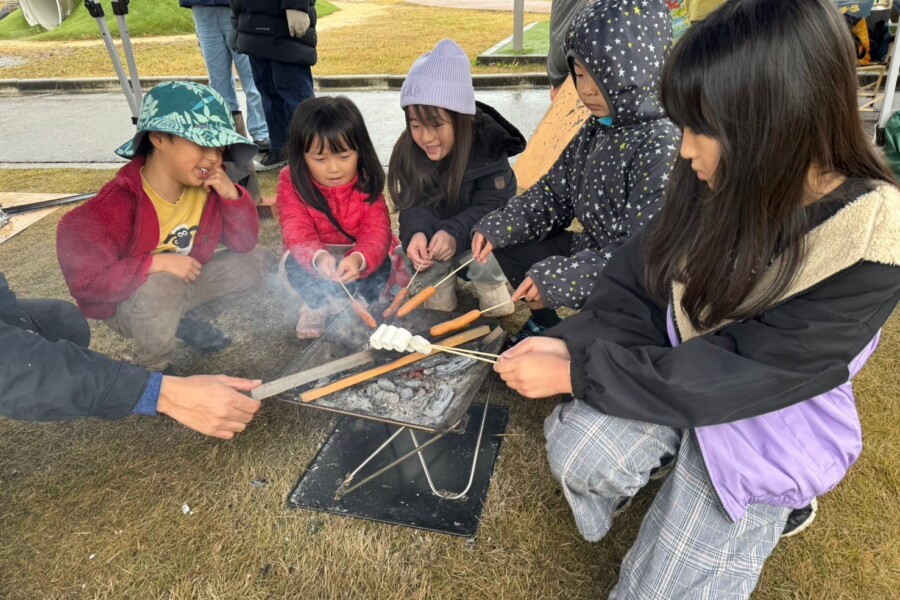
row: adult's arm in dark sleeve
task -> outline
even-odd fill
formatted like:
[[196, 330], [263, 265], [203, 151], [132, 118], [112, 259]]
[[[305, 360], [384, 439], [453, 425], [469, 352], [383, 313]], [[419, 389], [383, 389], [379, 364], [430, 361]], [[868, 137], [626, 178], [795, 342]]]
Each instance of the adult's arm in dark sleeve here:
[[[607, 414], [677, 427], [695, 427], [731, 422], [772, 412], [822, 394], [848, 381], [848, 365], [871, 342], [900, 299], [900, 268], [865, 262], [808, 293], [752, 318], [726, 327], [717, 332], [694, 338], [674, 348], [658, 344], [627, 347], [604, 335], [603, 326], [596, 328], [597, 335], [585, 345], [570, 347], [573, 394]], [[591, 320], [582, 320], [582, 327], [591, 330]]]
[[0, 401], [0, 414], [14, 419], [37, 421], [61, 420], [90, 416], [112, 419], [128, 416], [139, 402], [151, 376], [145, 369], [114, 360], [66, 341], [52, 342], [16, 327], [0, 324]]
[[18, 302], [15, 294], [9, 287], [4, 275], [0, 272], [0, 320], [4, 323], [24, 330], [37, 331], [38, 327], [34, 322], [22, 309]]

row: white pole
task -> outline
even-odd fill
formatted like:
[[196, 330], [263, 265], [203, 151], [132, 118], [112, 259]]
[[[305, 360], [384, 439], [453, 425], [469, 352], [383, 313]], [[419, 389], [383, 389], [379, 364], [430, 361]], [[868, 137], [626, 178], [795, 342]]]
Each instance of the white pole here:
[[516, 52], [522, 52], [523, 48], [524, 28], [524, 0], [514, 0], [514, 21], [513, 44], [513, 50]]
[[883, 130], [890, 118], [898, 77], [898, 71], [900, 71], [900, 40], [895, 40], [893, 47], [890, 68], [885, 90], [884, 100], [882, 104], [879, 121], [877, 126], [878, 130]]

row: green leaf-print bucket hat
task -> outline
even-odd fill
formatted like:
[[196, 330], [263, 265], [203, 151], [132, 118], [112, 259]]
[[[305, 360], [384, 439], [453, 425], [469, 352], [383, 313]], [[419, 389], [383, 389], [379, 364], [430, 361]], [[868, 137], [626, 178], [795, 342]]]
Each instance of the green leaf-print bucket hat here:
[[152, 131], [170, 133], [186, 139], [203, 147], [228, 148], [230, 156], [225, 157], [238, 165], [250, 162], [257, 151], [257, 146], [249, 139], [236, 133], [231, 112], [221, 95], [208, 86], [192, 82], [165, 82], [156, 86], [144, 96], [137, 124], [137, 132], [134, 137], [116, 150], [116, 154], [128, 159], [133, 158], [145, 134]]

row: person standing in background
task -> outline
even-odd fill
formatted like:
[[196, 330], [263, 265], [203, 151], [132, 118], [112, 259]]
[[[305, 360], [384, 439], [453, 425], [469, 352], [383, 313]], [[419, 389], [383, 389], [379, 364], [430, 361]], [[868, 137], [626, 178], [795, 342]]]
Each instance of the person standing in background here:
[[254, 80], [261, 95], [269, 131], [270, 147], [256, 165], [257, 170], [264, 171], [285, 166], [287, 158], [288, 131], [294, 110], [305, 100], [314, 96], [311, 67], [317, 63], [317, 45], [315, 0], [231, 0], [235, 33], [234, 48], [237, 52], [249, 55]]
[[551, 5], [550, 28], [550, 43], [547, 60], [547, 72], [551, 87], [551, 101], [554, 99], [559, 89], [570, 75], [565, 46], [565, 39], [570, 26], [576, 14], [587, 4], [588, 0], [553, 0]]
[[262, 152], [269, 148], [269, 135], [261, 96], [254, 82], [249, 59], [246, 55], [234, 52], [231, 43], [234, 34], [229, 0], [178, 0], [181, 7], [191, 9], [198, 39], [207, 70], [210, 86], [222, 95], [233, 114], [241, 111], [236, 92], [233, 65], [236, 69], [246, 96], [247, 110], [246, 131]]

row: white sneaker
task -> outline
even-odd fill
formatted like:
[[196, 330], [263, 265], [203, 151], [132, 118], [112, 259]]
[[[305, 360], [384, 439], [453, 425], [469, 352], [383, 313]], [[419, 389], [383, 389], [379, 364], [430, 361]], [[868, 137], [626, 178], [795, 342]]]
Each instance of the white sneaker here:
[[510, 315], [514, 313], [516, 309], [515, 304], [511, 301], [511, 297], [505, 282], [501, 283], [490, 283], [472, 282], [475, 294], [479, 302], [479, 309], [485, 311], [484, 316], [489, 317], [502, 317]]

